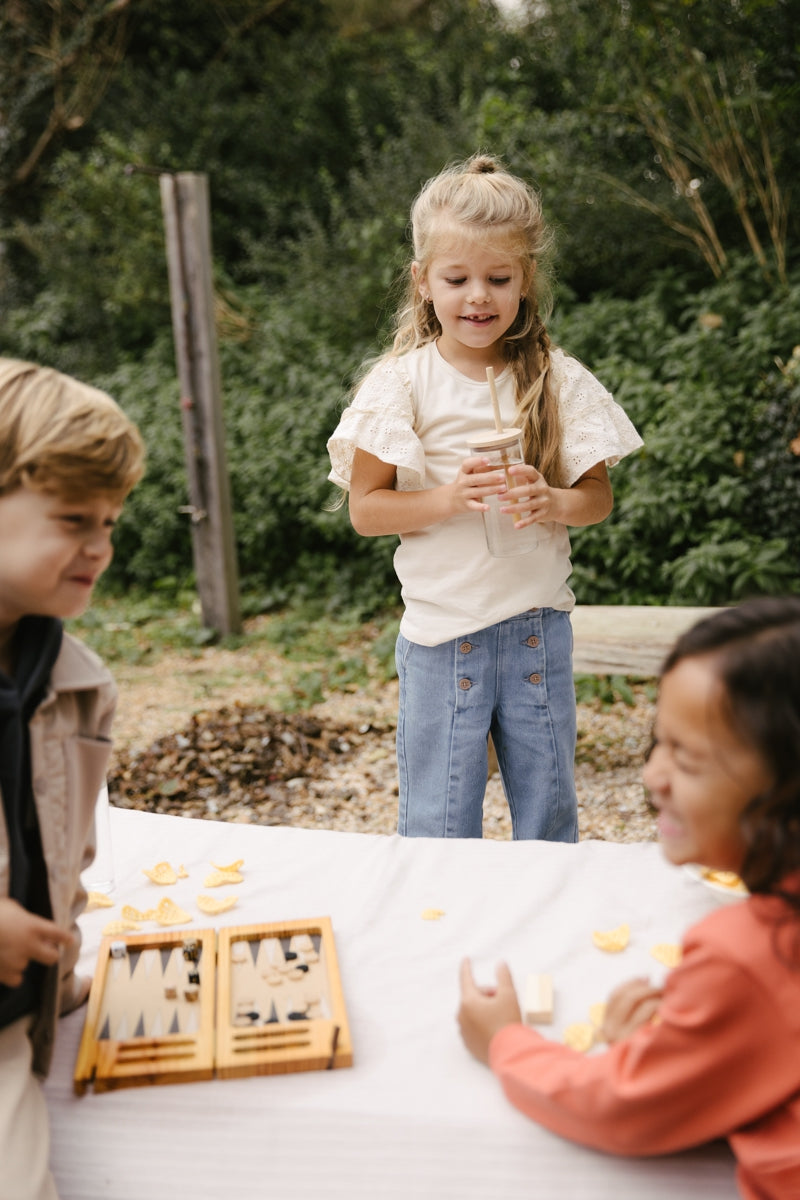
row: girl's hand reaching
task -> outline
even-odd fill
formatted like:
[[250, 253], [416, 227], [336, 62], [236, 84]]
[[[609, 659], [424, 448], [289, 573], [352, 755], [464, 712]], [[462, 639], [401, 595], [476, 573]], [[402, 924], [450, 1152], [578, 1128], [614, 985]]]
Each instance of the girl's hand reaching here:
[[510, 971], [505, 963], [499, 964], [496, 972], [497, 988], [480, 989], [475, 982], [469, 960], [465, 959], [461, 964], [460, 973], [461, 1003], [457, 1017], [462, 1037], [467, 1048], [480, 1062], [488, 1063], [489, 1045], [494, 1034], [507, 1025], [521, 1023], [522, 1017]]
[[602, 1031], [605, 1041], [610, 1044], [624, 1039], [642, 1025], [652, 1020], [657, 1013], [664, 990], [652, 986], [647, 978], [636, 978], [616, 988], [611, 994], [607, 1003]]
[[15, 900], [3, 897], [0, 901], [0, 982], [10, 987], [18, 987], [22, 982], [24, 972], [31, 960], [47, 965], [58, 962], [63, 946], [73, 943], [73, 935], [61, 929], [52, 921], [30, 913]]

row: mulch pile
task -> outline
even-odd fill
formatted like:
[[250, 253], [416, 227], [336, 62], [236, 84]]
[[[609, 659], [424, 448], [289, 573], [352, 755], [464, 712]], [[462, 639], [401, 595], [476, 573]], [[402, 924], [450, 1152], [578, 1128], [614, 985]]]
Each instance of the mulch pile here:
[[187, 728], [161, 736], [145, 750], [117, 751], [109, 775], [109, 795], [114, 806], [188, 817], [210, 817], [226, 820], [255, 820], [261, 824], [290, 824], [295, 819], [299, 794], [310, 781], [328, 777], [331, 771], [350, 761], [367, 740], [386, 733], [366, 723], [359, 728], [306, 715], [284, 715], [259, 706], [236, 706], [195, 714]]

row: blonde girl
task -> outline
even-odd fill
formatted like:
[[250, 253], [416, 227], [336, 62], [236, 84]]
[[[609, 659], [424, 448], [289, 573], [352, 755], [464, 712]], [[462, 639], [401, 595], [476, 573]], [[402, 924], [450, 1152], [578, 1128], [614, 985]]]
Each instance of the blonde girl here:
[[[537, 193], [490, 157], [479, 154], [427, 181], [411, 207], [413, 250], [392, 348], [368, 371], [329, 442], [333, 481], [348, 492], [351, 524], [363, 536], [400, 535], [395, 561], [405, 606], [396, 651], [400, 690], [397, 742], [400, 793], [398, 831], [407, 836], [480, 837], [490, 734], [494, 744], [516, 838], [577, 839], [577, 808], [574, 785], [575, 707], [571, 659], [569, 527], [602, 522], [614, 503], [606, 469], [642, 443], [625, 414], [588, 370], [550, 343], [541, 312], [540, 266], [551, 245]], [[526, 461], [504, 475], [468, 449], [468, 440], [493, 425], [487, 367], [495, 372], [502, 425], [522, 428]], [[523, 553], [497, 558], [488, 551], [481, 516], [494, 496], [513, 518]]]

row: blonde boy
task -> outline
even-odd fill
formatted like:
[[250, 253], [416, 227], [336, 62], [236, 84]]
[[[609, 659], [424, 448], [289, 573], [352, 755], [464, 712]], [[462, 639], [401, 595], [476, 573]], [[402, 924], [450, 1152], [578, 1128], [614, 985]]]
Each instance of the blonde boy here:
[[85, 1000], [89, 982], [74, 975], [80, 942], [76, 921], [86, 899], [79, 877], [94, 855], [94, 808], [106, 771], [116, 693], [112, 678], [94, 654], [62, 631], [62, 619], [78, 616], [88, 607], [94, 584], [112, 559], [111, 533], [125, 498], [143, 472], [144, 450], [138, 430], [107, 395], [53, 370], [0, 357], [0, 827], [0, 1196], [21, 1200], [54, 1200], [57, 1195], [50, 1169], [47, 1113], [39, 1082], [50, 1066], [57, 1017]]

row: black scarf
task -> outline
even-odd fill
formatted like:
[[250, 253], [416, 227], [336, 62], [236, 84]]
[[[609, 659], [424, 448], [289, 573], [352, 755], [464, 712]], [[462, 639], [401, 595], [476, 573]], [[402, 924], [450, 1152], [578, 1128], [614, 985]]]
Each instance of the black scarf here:
[[[0, 790], [8, 835], [10, 864], [9, 895], [29, 911], [48, 918], [51, 914], [47, 875], [32, 788], [28, 723], [44, 695], [51, 672], [61, 646], [63, 624], [54, 617], [27, 616], [20, 621], [14, 640], [16, 666], [13, 679], [0, 672]], [[39, 964], [30, 963], [21, 987], [12, 989], [0, 984], [0, 1029], [37, 1007], [43, 971]]]

